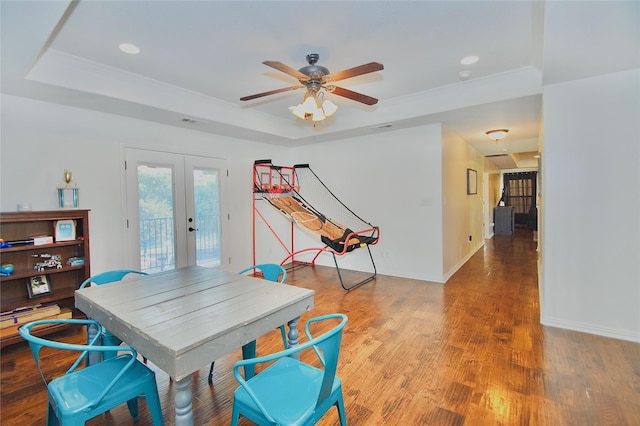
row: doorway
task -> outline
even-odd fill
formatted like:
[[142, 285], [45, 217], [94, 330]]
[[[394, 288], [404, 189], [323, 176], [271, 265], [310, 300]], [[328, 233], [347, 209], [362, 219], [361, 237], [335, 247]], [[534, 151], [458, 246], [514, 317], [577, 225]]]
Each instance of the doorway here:
[[504, 173], [503, 178], [504, 183], [502, 199], [506, 207], [513, 207], [514, 211], [514, 218], [515, 226], [522, 227], [526, 227], [533, 230], [537, 230], [537, 210], [536, 206], [537, 184], [537, 171], [531, 171], [529, 172], [524, 172]]
[[216, 158], [130, 148], [125, 148], [125, 164], [128, 264], [134, 269], [152, 273], [193, 265], [216, 267], [221, 265], [223, 248], [222, 244], [224, 231], [223, 208], [227, 174], [225, 160]]

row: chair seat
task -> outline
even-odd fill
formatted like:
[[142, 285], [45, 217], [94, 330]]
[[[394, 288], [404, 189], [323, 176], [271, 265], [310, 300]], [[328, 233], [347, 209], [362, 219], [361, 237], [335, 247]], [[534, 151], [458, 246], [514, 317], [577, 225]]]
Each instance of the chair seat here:
[[[319, 407], [314, 410], [322, 382], [324, 372], [319, 369], [289, 357], [283, 357], [266, 369], [248, 381], [252, 390], [261, 401], [265, 409], [280, 425], [302, 425], [313, 424], [317, 421], [316, 412], [319, 418], [330, 407]], [[243, 387], [238, 387], [234, 394], [235, 402], [241, 409], [242, 415], [259, 424], [264, 424], [266, 420], [247, 392]], [[327, 404], [333, 405], [341, 394], [341, 380], [336, 376], [333, 383], [331, 395], [327, 400]], [[274, 383], [278, 384], [276, 389]]]
[[91, 411], [100, 412], [109, 410], [113, 407], [137, 397], [140, 393], [141, 388], [148, 384], [155, 387], [155, 373], [137, 360], [127, 371], [126, 378], [118, 381], [96, 407], [91, 407], [92, 402], [96, 400], [105, 388], [105, 384], [112, 380], [125, 366], [131, 359], [131, 354], [124, 354], [92, 365], [52, 380], [48, 387], [50, 395], [54, 398], [49, 402], [60, 401], [65, 401], [65, 406], [57, 406], [56, 410], [61, 414], [60, 418], [76, 415], [84, 411]]

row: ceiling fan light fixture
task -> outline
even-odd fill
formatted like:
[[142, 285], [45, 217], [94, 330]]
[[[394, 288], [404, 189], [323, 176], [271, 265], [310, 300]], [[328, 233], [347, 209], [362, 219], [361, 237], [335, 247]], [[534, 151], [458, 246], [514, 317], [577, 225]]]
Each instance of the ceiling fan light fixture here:
[[313, 113], [312, 117], [312, 121], [316, 122], [324, 120], [326, 117], [321, 108], [317, 108]]
[[298, 104], [300, 105], [288, 107], [290, 108], [289, 109], [292, 113], [292, 114], [301, 119], [306, 119], [306, 115], [302, 107], [302, 104]]
[[490, 138], [496, 142], [497, 142], [505, 137], [509, 131], [508, 129], [498, 129], [494, 130], [486, 131], [486, 135]]
[[263, 64], [296, 78], [299, 84], [295, 86], [291, 86], [241, 97], [240, 101], [247, 101], [262, 97], [286, 92], [300, 88], [306, 88], [307, 91], [301, 103], [295, 106], [288, 107], [290, 111], [300, 119], [306, 119], [312, 117], [313, 121], [320, 121], [336, 112], [338, 108], [333, 102], [324, 99], [325, 93], [331, 93], [367, 105], [377, 105], [378, 99], [333, 85], [335, 81], [343, 80], [370, 73], [383, 70], [383, 64], [376, 62], [371, 62], [355, 67], [332, 73], [325, 67], [316, 65], [319, 58], [318, 53], [311, 53], [307, 55], [308, 65], [297, 70], [278, 61], [263, 61]]
[[324, 115], [328, 117], [332, 115], [337, 111], [338, 107], [330, 100], [325, 100], [322, 104], [322, 108], [324, 112]]
[[318, 106], [314, 97], [312, 96], [308, 96], [303, 102], [301, 105], [305, 113], [312, 114], [318, 109]]
[[322, 91], [317, 92], [313, 91], [308, 91], [303, 101], [296, 106], [290, 106], [289, 110], [297, 117], [304, 120], [311, 117], [314, 122], [322, 121], [327, 117], [335, 113], [338, 108], [333, 102], [327, 99], [324, 99], [324, 92]]

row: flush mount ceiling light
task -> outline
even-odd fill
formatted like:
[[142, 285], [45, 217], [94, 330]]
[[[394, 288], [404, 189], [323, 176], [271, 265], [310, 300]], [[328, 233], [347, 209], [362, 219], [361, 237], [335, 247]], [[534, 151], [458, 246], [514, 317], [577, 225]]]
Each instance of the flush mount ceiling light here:
[[140, 49], [136, 46], [134, 44], [128, 43], [122, 43], [119, 45], [119, 49], [123, 52], [129, 54], [135, 55], [140, 53]]
[[486, 131], [486, 135], [493, 140], [497, 142], [498, 141], [505, 137], [509, 131], [508, 129], [498, 129], [494, 130]]

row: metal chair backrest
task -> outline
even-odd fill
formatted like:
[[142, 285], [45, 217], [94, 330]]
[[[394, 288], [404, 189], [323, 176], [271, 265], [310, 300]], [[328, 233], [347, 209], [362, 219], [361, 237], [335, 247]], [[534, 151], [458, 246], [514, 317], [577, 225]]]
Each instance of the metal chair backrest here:
[[[80, 285], [80, 289], [84, 288], [90, 285], [102, 285], [120, 281], [130, 274], [145, 275], [148, 273], [135, 270], [125, 269], [121, 269], [119, 270], [112, 270], [100, 273], [88, 278]], [[99, 343], [105, 346], [118, 346], [122, 341], [114, 335], [108, 329], [103, 329], [102, 332], [97, 334], [102, 339]], [[87, 357], [87, 366], [108, 358], [115, 356], [117, 352], [93, 353]], [[90, 326], [86, 328], [89, 342], [97, 331]]]
[[[35, 321], [19, 327], [19, 333], [29, 344], [37, 368], [47, 388], [49, 396], [49, 405], [46, 424], [56, 424], [55, 416], [61, 424], [83, 424], [87, 420], [126, 402], [133, 418], [137, 421], [138, 413], [137, 399], [140, 394], [145, 396], [155, 425], [163, 425], [162, 413], [154, 373], [137, 359], [137, 352], [129, 346], [102, 346], [97, 343], [103, 327], [95, 321], [88, 319], [53, 319]], [[60, 324], [73, 325], [84, 325], [98, 328], [98, 333], [86, 344], [76, 344], [57, 341], [34, 335], [33, 331], [39, 328]], [[79, 356], [74, 360], [64, 374], [50, 379], [45, 375], [57, 370], [51, 367], [43, 368], [40, 353], [43, 347], [79, 352]], [[117, 356], [84, 368], [78, 368], [81, 362], [91, 353], [120, 351]], [[46, 359], [57, 365], [62, 360], [68, 360], [68, 357], [56, 358], [47, 353]]]
[[113, 270], [104, 272], [93, 276], [86, 279], [80, 286], [80, 288], [85, 288], [89, 283], [99, 285], [106, 284], [114, 282], [121, 281], [126, 275], [131, 274], [148, 275], [147, 273], [139, 271], [133, 270], [124, 269], [122, 270]]
[[[269, 281], [284, 283], [286, 279], [287, 274], [285, 269], [281, 265], [275, 264], [258, 264], [246, 268], [238, 272], [240, 274], [244, 274], [248, 272], [253, 270], [257, 270], [261, 272], [264, 278]], [[279, 279], [280, 275], [282, 277]]]
[[[338, 407], [341, 424], [346, 426], [346, 419], [341, 384], [336, 374], [343, 330], [348, 321], [345, 314], [331, 314], [309, 319], [305, 327], [305, 332], [309, 341], [276, 353], [256, 358], [238, 361], [234, 366], [234, 375], [240, 386], [234, 394], [234, 405], [232, 417], [232, 425], [237, 425], [238, 418], [242, 415], [259, 424], [282, 424], [283, 419], [296, 424], [314, 424], [334, 405]], [[311, 348], [314, 350], [324, 369], [318, 369], [298, 360], [299, 353]], [[310, 327], [313, 323], [340, 320], [340, 322], [328, 331], [314, 338], [311, 333]], [[251, 379], [245, 381], [239, 369], [264, 363], [271, 364]], [[293, 405], [297, 413], [301, 413], [302, 418], [292, 418], [291, 408]], [[277, 392], [287, 396], [273, 398]]]
[[[240, 274], [244, 274], [253, 271], [257, 270], [262, 273], [265, 280], [282, 283], [284, 283], [286, 279], [287, 275], [285, 268], [277, 264], [266, 263], [264, 264], [259, 264], [248, 267], [238, 272]], [[284, 325], [279, 326], [280, 330], [284, 348], [286, 349], [288, 346], [286, 331]]]

